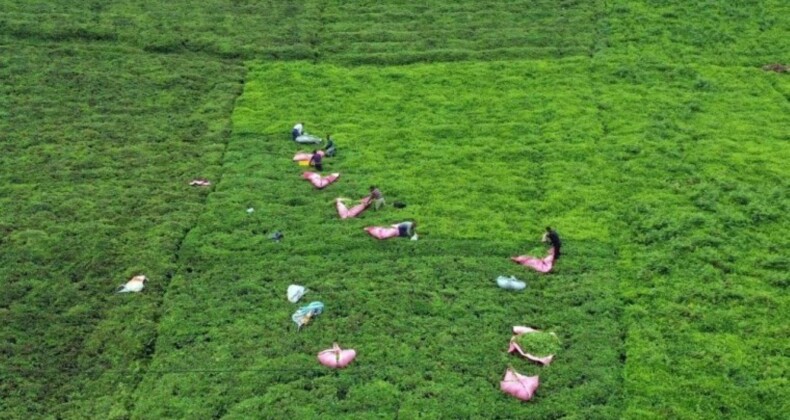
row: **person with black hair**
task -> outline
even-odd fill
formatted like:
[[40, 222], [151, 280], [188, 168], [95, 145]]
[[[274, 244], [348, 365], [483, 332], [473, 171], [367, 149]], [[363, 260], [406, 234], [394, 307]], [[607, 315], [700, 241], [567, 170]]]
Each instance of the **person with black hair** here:
[[545, 242], [549, 242], [554, 251], [554, 261], [558, 260], [561, 254], [560, 251], [561, 245], [561, 241], [557, 232], [550, 227], [546, 227], [546, 231], [542, 238], [542, 242], [547, 243]]

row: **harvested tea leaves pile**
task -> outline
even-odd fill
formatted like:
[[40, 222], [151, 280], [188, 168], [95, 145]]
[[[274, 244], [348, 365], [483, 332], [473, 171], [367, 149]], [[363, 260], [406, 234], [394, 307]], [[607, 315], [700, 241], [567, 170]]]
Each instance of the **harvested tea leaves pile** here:
[[554, 333], [542, 332], [537, 332], [527, 333], [516, 336], [514, 339], [519, 346], [526, 352], [539, 357], [543, 357], [556, 354], [561, 348], [561, 344], [558, 337]]

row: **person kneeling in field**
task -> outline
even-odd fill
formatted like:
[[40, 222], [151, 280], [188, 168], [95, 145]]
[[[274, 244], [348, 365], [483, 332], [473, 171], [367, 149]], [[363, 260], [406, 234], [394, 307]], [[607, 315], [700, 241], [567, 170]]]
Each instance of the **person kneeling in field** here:
[[380, 189], [373, 185], [370, 185], [370, 194], [368, 198], [373, 204], [375, 210], [379, 210], [381, 207], [385, 205], [385, 200], [382, 193], [381, 193]]
[[309, 164], [314, 167], [319, 171], [323, 171], [322, 159], [323, 157], [323, 152], [316, 150], [314, 150], [311, 158]]
[[517, 263], [531, 268], [539, 272], [546, 273], [552, 271], [555, 262], [559, 259], [561, 243], [558, 233], [549, 227], [548, 226], [542, 238], [542, 242], [549, 242], [551, 245], [547, 256], [543, 258], [539, 258], [526, 255], [513, 257], [510, 259]]
[[336, 148], [330, 134], [327, 134], [327, 142], [326, 146], [324, 150], [327, 157], [334, 157], [336, 154]]

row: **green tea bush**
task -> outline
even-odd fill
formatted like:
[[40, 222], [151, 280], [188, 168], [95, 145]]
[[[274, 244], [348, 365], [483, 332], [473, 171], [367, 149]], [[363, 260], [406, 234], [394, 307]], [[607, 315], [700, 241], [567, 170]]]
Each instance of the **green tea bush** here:
[[[787, 411], [785, 342], [787, 249], [788, 78], [762, 66], [786, 61], [787, 7], [774, 0], [757, 5], [669, 2], [392, 2], [361, 5], [345, 2], [170, 2], [153, 9], [129, 2], [96, 3], [7, 1], [0, 22], [0, 129], [6, 141], [0, 142], [0, 246], [0, 354], [0, 411], [3, 417], [261, 417], [374, 417], [748, 417], [771, 418]], [[306, 120], [310, 133], [333, 133], [341, 152], [326, 167], [342, 173], [340, 181], [320, 192], [299, 178], [287, 129], [297, 120]], [[504, 353], [513, 323], [557, 331], [564, 347], [551, 367], [536, 367]], [[514, 254], [545, 255], [538, 238], [545, 224], [559, 228], [566, 245], [555, 274], [540, 277], [507, 260]], [[389, 202], [406, 201], [406, 209], [369, 212], [354, 220], [337, 220], [334, 197], [362, 198], [370, 184], [382, 186]], [[282, 299], [291, 282], [310, 286], [306, 300], [324, 300], [328, 310], [297, 334], [289, 317], [296, 307]], [[498, 392], [498, 381], [508, 364], [525, 374], [541, 374], [541, 387], [531, 403], [522, 405]], [[420, 241], [374, 241], [361, 230], [366, 225], [391, 223], [407, 218], [420, 220]], [[359, 350], [359, 358], [345, 371], [328, 371], [315, 364], [315, 353], [336, 341]], [[140, 272], [152, 278], [142, 295], [112, 295], [114, 286]], [[507, 293], [493, 286], [499, 274], [516, 275], [529, 283], [525, 293]], [[196, 189], [185, 184], [198, 176], [213, 180], [212, 188]], [[267, 239], [275, 229], [287, 235], [279, 244]]]

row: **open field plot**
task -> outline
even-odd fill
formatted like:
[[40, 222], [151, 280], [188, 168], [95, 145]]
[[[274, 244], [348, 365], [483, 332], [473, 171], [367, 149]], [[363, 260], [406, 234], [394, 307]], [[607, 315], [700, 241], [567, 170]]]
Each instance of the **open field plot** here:
[[4, 1], [3, 32], [17, 38], [60, 42], [66, 40], [105, 43], [121, 43], [154, 52], [203, 52], [224, 57], [283, 60], [304, 59], [308, 60], [381, 65], [428, 61], [535, 59], [601, 55], [636, 60], [709, 63], [724, 65], [762, 65], [764, 60], [775, 62], [787, 58], [786, 40], [790, 7], [785, 1], [738, 2], [634, 1], [525, 0], [484, 2], [466, 0], [449, 2], [435, 0], [421, 1], [356, 2], [336, 1], [200, 1], [176, 0], [154, 5], [124, 0], [107, 2], [59, 1], [32, 2], [21, 0]]
[[[229, 63], [192, 60], [182, 56], [153, 56], [122, 48], [94, 48], [63, 43], [57, 46], [24, 45], [6, 46], [0, 55], [0, 73], [6, 82], [0, 88], [2, 103], [0, 158], [0, 248], [0, 303], [0, 351], [3, 361], [0, 371], [0, 418], [23, 418], [32, 414], [63, 413], [83, 403], [104, 414], [131, 393], [153, 350], [162, 294], [176, 269], [175, 257], [181, 242], [200, 210], [208, 192], [191, 189], [187, 184], [194, 176], [217, 176], [231, 122], [226, 117], [239, 90], [244, 68]], [[151, 279], [147, 293], [136, 298], [111, 294], [119, 283], [142, 272]]]
[[714, 64], [722, 66], [744, 66], [759, 67], [766, 63], [785, 62], [788, 58], [787, 38], [790, 27], [790, 3], [780, 0], [772, 0], [757, 2], [681, 1], [677, 0], [661, 1], [640, 1], [617, 0], [609, 2], [602, 8], [604, 17], [598, 24], [596, 58], [614, 61], [631, 61], [647, 64]]
[[[714, 416], [782, 413], [787, 360], [783, 350], [787, 299], [784, 288], [786, 207], [786, 104], [776, 87], [787, 82], [758, 70], [728, 70], [715, 67], [644, 67], [572, 60], [561, 63], [453, 64], [378, 70], [301, 64], [255, 66], [234, 114], [234, 137], [226, 156], [226, 175], [199, 224], [185, 242], [187, 273], [171, 297], [173, 318], [163, 318], [159, 355], [141, 390], [155, 388], [160, 398], [146, 398], [140, 408], [166, 414], [236, 414], [278, 406], [283, 414], [438, 413], [445, 415], [513, 415], [514, 406], [496, 392], [497, 366], [511, 362], [496, 341], [508, 324], [521, 322], [556, 328], [563, 336], [568, 359], [541, 371], [546, 378], [538, 400], [523, 412], [547, 418], [558, 413], [611, 416], [623, 409], [630, 415]], [[520, 273], [505, 257], [521, 250], [537, 251], [534, 242], [524, 241], [526, 230], [547, 224], [562, 226], [569, 250], [557, 274], [541, 277], [525, 273], [532, 291], [516, 297], [494, 289], [491, 280], [499, 273]], [[317, 130], [331, 130], [340, 143], [340, 156], [330, 162], [327, 171], [341, 171], [341, 181], [320, 192], [298, 178], [300, 170], [289, 158], [296, 149], [282, 128], [301, 118]], [[407, 209], [365, 214], [360, 220], [338, 221], [332, 204], [335, 196], [360, 197], [370, 183], [382, 186], [390, 197], [409, 202]], [[316, 288], [309, 300], [323, 300], [332, 309], [298, 335], [287, 316], [296, 308], [282, 298], [286, 285], [297, 282]], [[361, 351], [359, 364], [338, 375], [315, 368], [313, 354], [336, 339]], [[392, 223], [411, 216], [421, 221], [421, 242], [375, 242], [360, 230], [365, 225]], [[269, 243], [265, 234], [281, 228], [288, 239], [282, 244]], [[216, 395], [216, 401], [168, 398], [172, 395]], [[322, 399], [314, 406], [297, 402], [294, 395]], [[200, 361], [195, 373], [183, 362], [188, 354]], [[750, 239], [767, 244], [764, 248], [739, 246]], [[244, 399], [233, 392], [236, 385], [246, 390]]]
[[[760, 71], [765, 63], [788, 63], [789, 3], [778, 0], [755, 2], [608, 1], [408, 2], [173, 1], [152, 6], [125, 0], [98, 2], [10, 0], [0, 7], [0, 321], [0, 418], [248, 417], [316, 414], [492, 417], [779, 418], [788, 408], [788, 140], [790, 85], [787, 75]], [[300, 119], [316, 134], [332, 131], [341, 147], [328, 169], [342, 172], [341, 181], [318, 193], [298, 178], [286, 129]], [[538, 370], [504, 354], [509, 327], [517, 321], [552, 329], [562, 336], [563, 349], [554, 366]], [[515, 253], [544, 251], [535, 240], [545, 224], [557, 225], [568, 250], [554, 276], [532, 276], [506, 260]], [[359, 220], [337, 221], [332, 204], [334, 196], [360, 198], [370, 184], [380, 184], [391, 201], [404, 200], [408, 208], [366, 214]], [[536, 401], [523, 406], [498, 394], [497, 381], [507, 364], [543, 376]], [[293, 281], [312, 287], [305, 300], [325, 300], [328, 312], [296, 335], [283, 288]], [[421, 241], [377, 242], [364, 236], [362, 225], [419, 219]], [[339, 373], [318, 369], [313, 354], [335, 340], [361, 351], [355, 366]], [[142, 296], [112, 296], [114, 286], [139, 271], [152, 279]], [[502, 273], [518, 274], [529, 283], [528, 294], [508, 294], [493, 287], [493, 278]], [[198, 175], [215, 180], [216, 189], [194, 190], [184, 184]], [[248, 82], [234, 115], [234, 135], [227, 149], [233, 100]], [[274, 245], [265, 236], [282, 228], [287, 240]], [[387, 67], [416, 61], [434, 65]]]
[[4, 24], [8, 32], [18, 37], [50, 40], [77, 39], [95, 42], [119, 42], [158, 52], [200, 51], [225, 57], [326, 60], [359, 63], [394, 64], [418, 61], [560, 57], [589, 54], [601, 2], [526, 0], [482, 3], [468, 0], [452, 2], [432, 1], [417, 3], [409, 1], [359, 3], [340, 1], [245, 1], [235, 2], [212, 0], [201, 2], [178, 0], [156, 5], [126, 1], [94, 3], [86, 2], [44, 2], [34, 4], [14, 0], [7, 3]]
[[[145, 380], [135, 412], [171, 416], [243, 416], [251, 410], [272, 416], [355, 415], [511, 416], [515, 413], [550, 416], [562, 413], [607, 417], [619, 413], [622, 345], [615, 271], [617, 256], [605, 228], [605, 219], [579, 217], [583, 209], [601, 204], [591, 172], [607, 172], [595, 159], [583, 161], [584, 138], [591, 140], [596, 130], [596, 111], [584, 105], [590, 93], [589, 79], [579, 62], [552, 64], [418, 66], [387, 70], [294, 64], [254, 66], [234, 114], [234, 135], [225, 157], [225, 174], [199, 222], [182, 247], [184, 270], [170, 286], [153, 368]], [[341, 180], [320, 192], [298, 177], [301, 171], [290, 159], [297, 148], [289, 138], [287, 122], [303, 117], [309, 127], [333, 129], [340, 146], [339, 157], [329, 160], [327, 172], [340, 171]], [[528, 324], [556, 331], [564, 343], [562, 362], [540, 369], [505, 354], [511, 325]], [[507, 260], [521, 251], [546, 252], [537, 240], [546, 223], [567, 226], [563, 233], [578, 240], [567, 247], [568, 263], [557, 275], [539, 277]], [[369, 211], [359, 219], [338, 220], [333, 203], [335, 196], [362, 197], [370, 183], [379, 185], [390, 199], [408, 202], [407, 208]], [[508, 364], [543, 378], [542, 404], [520, 406], [498, 392], [498, 382]], [[292, 283], [306, 284], [312, 291], [304, 299], [324, 301], [327, 311], [298, 334], [289, 316], [298, 307], [284, 300], [285, 287]], [[393, 223], [411, 216], [420, 221], [421, 240], [378, 242], [365, 234], [362, 226]], [[356, 365], [338, 374], [317, 366], [315, 353], [335, 341], [359, 349]], [[509, 294], [495, 287], [494, 279], [501, 274], [515, 274], [531, 283], [526, 294]], [[277, 245], [266, 238], [275, 228], [283, 231], [286, 239]], [[545, 131], [577, 133], [576, 145]], [[576, 151], [575, 171], [560, 157]], [[580, 89], [555, 89], [560, 85], [575, 85]]]
[[756, 69], [709, 66], [638, 66], [617, 66], [601, 70], [599, 104], [609, 143], [623, 146], [618, 156], [612, 156], [625, 181], [621, 186], [627, 200], [618, 211], [624, 234], [622, 252], [623, 272], [632, 274], [621, 277], [628, 324], [626, 382], [630, 416], [639, 417], [652, 413], [664, 417], [772, 417], [787, 410], [786, 395], [788, 366], [786, 339], [788, 335], [787, 254], [788, 200], [788, 176], [790, 108], [781, 91], [788, 86], [788, 79]]

